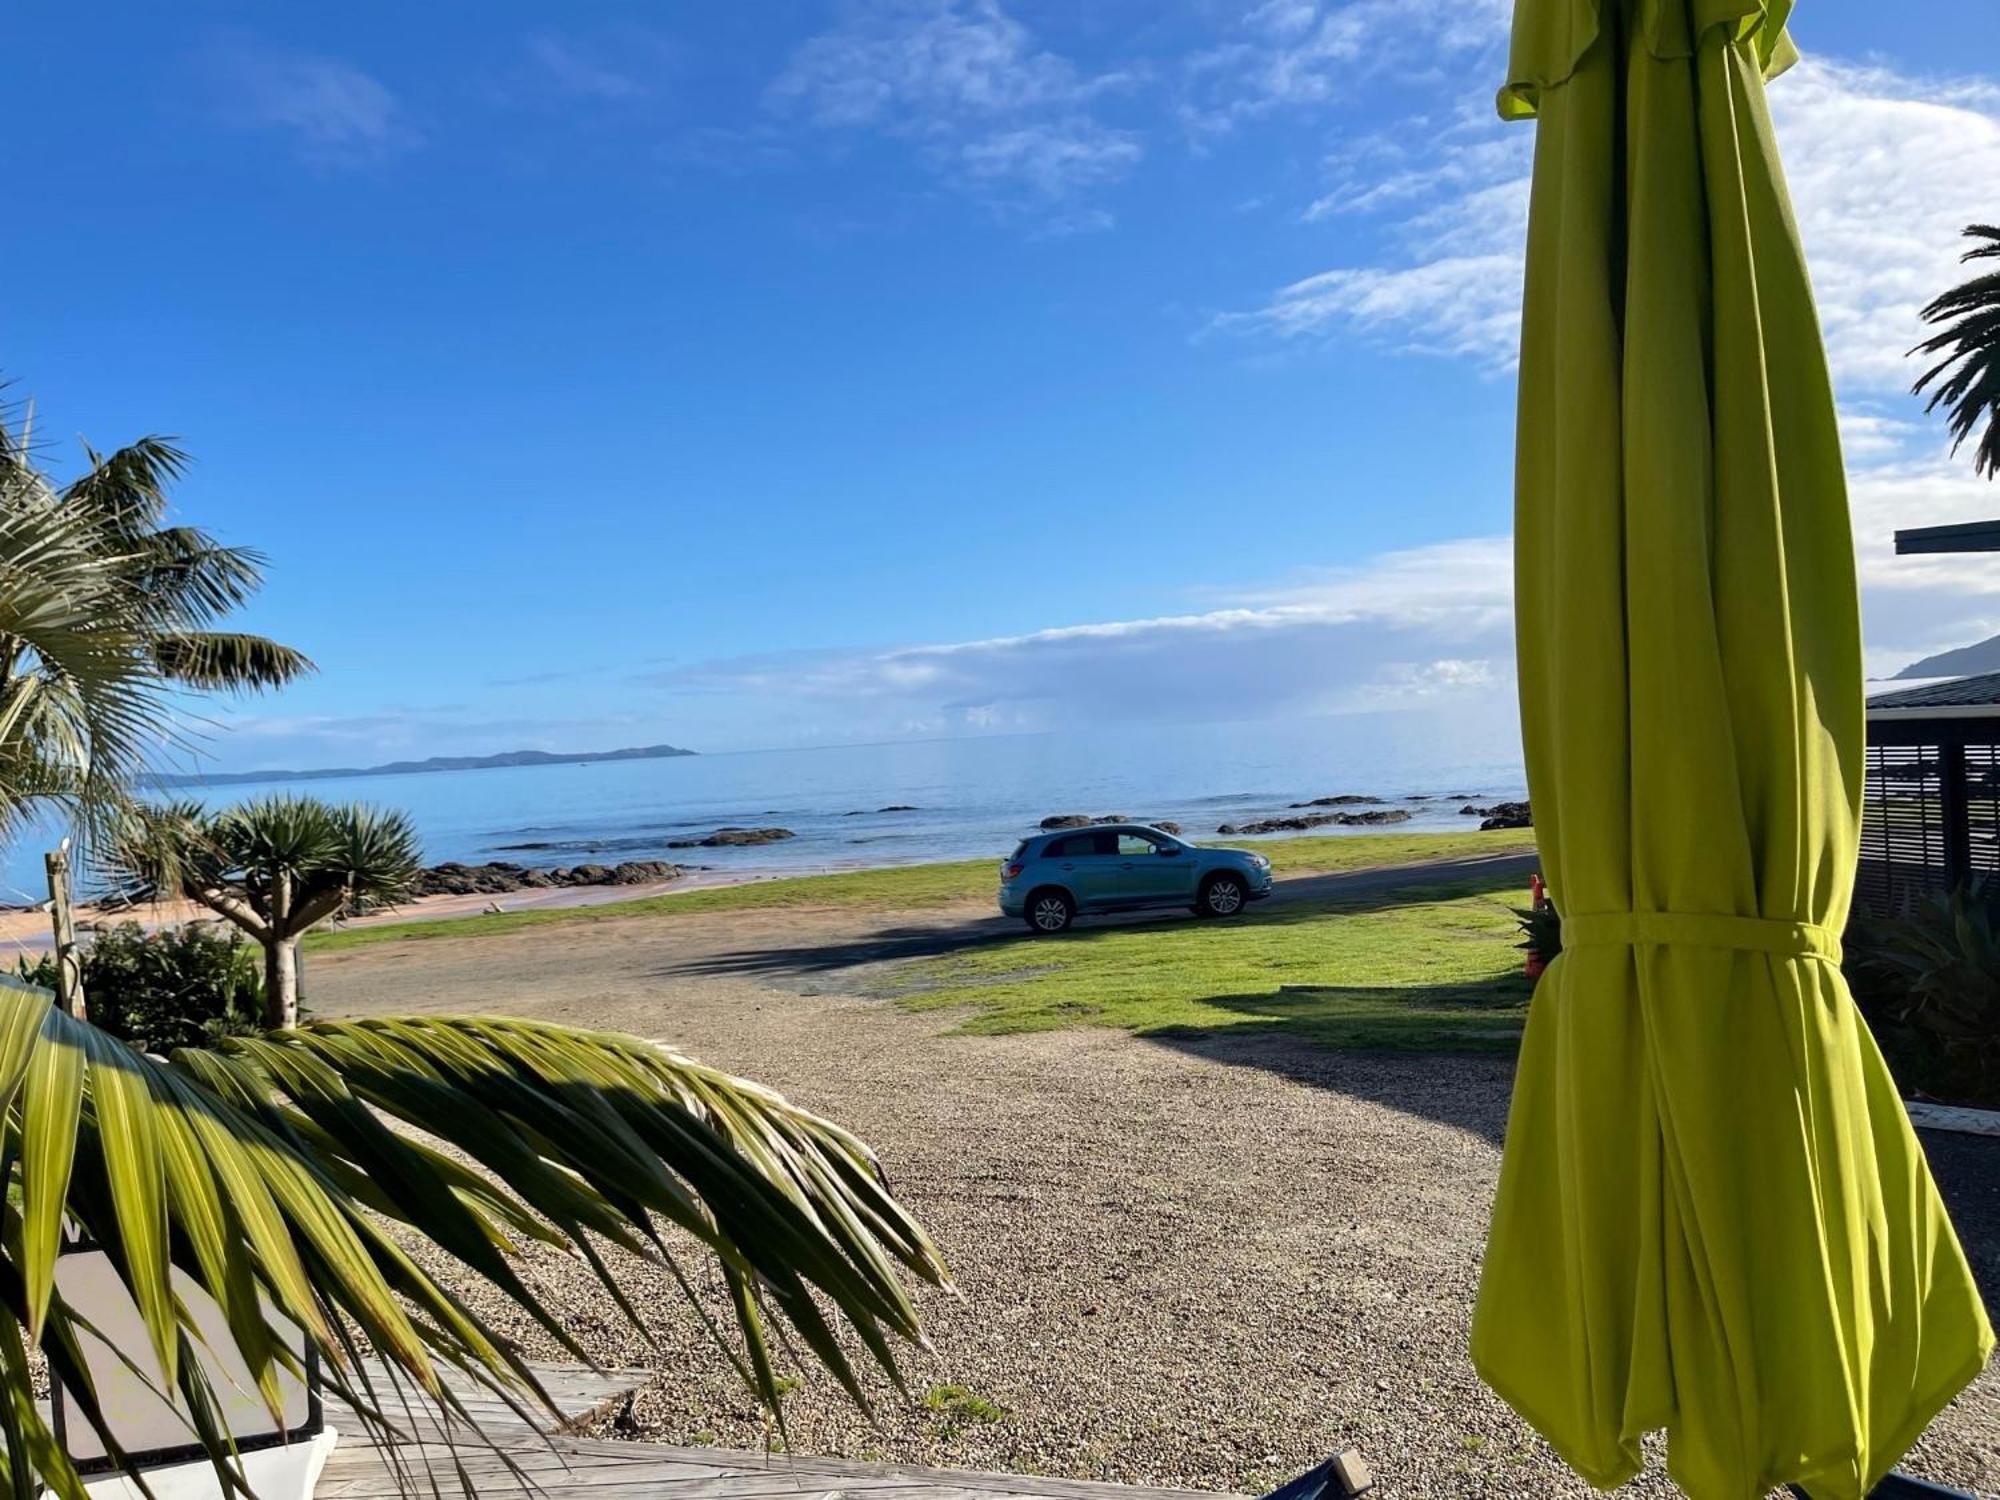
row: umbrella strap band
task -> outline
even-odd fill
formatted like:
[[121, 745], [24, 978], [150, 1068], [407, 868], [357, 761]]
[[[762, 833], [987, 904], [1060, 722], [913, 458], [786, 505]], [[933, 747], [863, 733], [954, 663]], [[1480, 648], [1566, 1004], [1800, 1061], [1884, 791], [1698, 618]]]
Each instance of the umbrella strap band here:
[[1562, 920], [1563, 947], [1661, 945], [1756, 951], [1787, 957], [1819, 958], [1838, 964], [1841, 958], [1840, 935], [1833, 929], [1812, 923], [1715, 914], [1648, 911], [1633, 911], [1570, 915]]

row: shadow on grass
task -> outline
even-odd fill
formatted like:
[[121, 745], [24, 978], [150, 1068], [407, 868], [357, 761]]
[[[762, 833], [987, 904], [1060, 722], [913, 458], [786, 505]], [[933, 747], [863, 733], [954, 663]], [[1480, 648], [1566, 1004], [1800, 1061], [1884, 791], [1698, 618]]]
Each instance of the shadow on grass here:
[[1167, 1026], [1137, 1033], [1147, 1042], [1224, 1066], [1259, 1069], [1298, 1084], [1373, 1102], [1410, 1115], [1467, 1130], [1497, 1145], [1503, 1140], [1518, 1040], [1531, 987], [1521, 976], [1507, 975], [1476, 983], [1406, 987], [1286, 987], [1274, 994], [1216, 997], [1206, 1002], [1254, 1018], [1223, 1028]]
[[1218, 1030], [1352, 1050], [1499, 1052], [1511, 1055], [1517, 1047], [1532, 987], [1524, 976], [1509, 973], [1475, 981], [1427, 986], [1333, 986], [1285, 985], [1273, 992], [1203, 997], [1198, 1003], [1250, 1019], [1221, 1027], [1163, 1026], [1138, 1032], [1152, 1040], [1169, 1040], [1210, 1035]]
[[1287, 925], [1372, 912], [1403, 905], [1486, 894], [1514, 895], [1520, 882], [1515, 857], [1448, 862], [1420, 867], [1301, 877], [1279, 882], [1272, 898], [1230, 921], [1210, 922], [1177, 908], [1084, 917], [1067, 934], [1035, 938], [1017, 919], [998, 917], [907, 922], [870, 932], [796, 944], [772, 943], [694, 958], [654, 970], [651, 977], [811, 977], [869, 965], [952, 957], [1011, 941], [1047, 947], [1052, 955], [1105, 936], [1148, 928], [1168, 929], [1199, 928], [1214, 932], [1220, 940], [1246, 927]]
[[1022, 938], [1022, 929], [1016, 922], [999, 918], [886, 927], [861, 935], [792, 944], [775, 943], [691, 958], [653, 970], [652, 977], [807, 977], [875, 964], [949, 957]]

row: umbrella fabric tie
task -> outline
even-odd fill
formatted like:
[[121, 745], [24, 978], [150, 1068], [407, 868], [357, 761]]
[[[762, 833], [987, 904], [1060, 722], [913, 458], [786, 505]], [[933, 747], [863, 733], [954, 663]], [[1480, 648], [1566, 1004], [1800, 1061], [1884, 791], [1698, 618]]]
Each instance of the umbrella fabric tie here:
[[1829, 927], [1804, 921], [1768, 919], [1718, 914], [1657, 911], [1627, 911], [1570, 915], [1563, 918], [1562, 939], [1564, 949], [1593, 946], [1672, 945], [1758, 951], [1788, 957], [1815, 958], [1839, 965], [1842, 953], [1839, 934]]

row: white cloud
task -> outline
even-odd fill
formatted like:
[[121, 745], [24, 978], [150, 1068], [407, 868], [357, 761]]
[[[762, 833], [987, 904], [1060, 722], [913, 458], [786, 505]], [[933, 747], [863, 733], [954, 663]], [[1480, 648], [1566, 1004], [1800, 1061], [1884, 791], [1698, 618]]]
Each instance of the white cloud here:
[[[1984, 518], [2000, 512], [2000, 488], [1974, 478], [1969, 465], [1938, 452], [1939, 429], [1906, 394], [1918, 367], [1905, 353], [1923, 335], [1918, 308], [1962, 275], [1960, 230], [1988, 210], [1989, 185], [2000, 180], [2000, 87], [1988, 81], [1919, 79], [1881, 67], [1810, 58], [1771, 85], [1770, 100], [1837, 387], [1873, 671], [2000, 630], [2000, 563], [1985, 555], [1899, 558], [1892, 548], [1896, 528]], [[1359, 139], [1328, 163], [1329, 185], [1304, 211], [1308, 223], [1372, 221], [1382, 227], [1391, 252], [1372, 262], [1325, 270], [1278, 288], [1257, 308], [1216, 317], [1213, 331], [1266, 344], [1313, 346], [1360, 338], [1402, 351], [1460, 358], [1494, 371], [1511, 368], [1516, 352], [1532, 128], [1462, 114], [1441, 131], [1413, 129]]]
[[1477, 539], [1384, 554], [1359, 567], [1330, 570], [1279, 588], [1243, 593], [1226, 606], [1185, 614], [1064, 626], [1019, 635], [870, 652], [822, 653], [710, 663], [651, 675], [645, 680], [675, 693], [752, 695], [836, 702], [875, 725], [926, 723], [936, 728], [1038, 728], [1139, 718], [1207, 720], [1264, 718], [1283, 712], [1329, 712], [1427, 702], [1449, 693], [1489, 693], [1508, 679], [1511, 650], [1511, 556], [1505, 539]]
[[1056, 198], [1073, 189], [1117, 178], [1142, 154], [1136, 139], [1124, 132], [1109, 130], [1085, 118], [1029, 125], [977, 137], [961, 146], [958, 156], [970, 177], [981, 181], [1018, 180], [1048, 198]]
[[[1961, 228], [1986, 208], [1987, 184], [2000, 180], [2000, 88], [1981, 81], [1920, 81], [1880, 68], [1809, 59], [1772, 84], [1770, 98], [1836, 380], [1846, 395], [1901, 393], [1915, 373], [1905, 353], [1922, 334], [1917, 308], [1954, 280]], [[1424, 205], [1390, 226], [1403, 254], [1392, 263], [1335, 268], [1281, 287], [1261, 307], [1216, 319], [1221, 331], [1290, 340], [1326, 340], [1357, 334], [1411, 352], [1468, 356], [1490, 364], [1511, 364], [1517, 340], [1529, 164], [1525, 144], [1534, 128], [1461, 120], [1441, 135], [1442, 149], [1429, 158], [1406, 161], [1380, 149], [1338, 162], [1336, 186], [1305, 210], [1316, 219]], [[1859, 412], [1848, 419], [1859, 457], [1884, 451], [1894, 428]]]
[[1198, 135], [1226, 132], [1249, 119], [1283, 109], [1315, 107], [1352, 98], [1364, 78], [1433, 76], [1441, 66], [1493, 55], [1504, 35], [1512, 0], [1458, 0], [1447, 5], [1428, 0], [1269, 0], [1251, 9], [1230, 36], [1189, 60], [1189, 98], [1180, 111], [1185, 124]]
[[228, 121], [249, 128], [270, 128], [290, 133], [304, 159], [321, 166], [363, 166], [377, 163], [421, 143], [421, 137], [393, 92], [376, 78], [339, 59], [282, 48], [236, 33], [218, 39], [208, 50], [207, 64], [222, 90], [221, 111]]
[[[611, 104], [643, 98], [653, 91], [647, 79], [637, 70], [575, 40], [552, 33], [540, 33], [527, 40], [527, 54], [543, 81], [562, 93]], [[643, 49], [658, 56], [663, 50], [657, 41], [647, 38]], [[629, 54], [633, 38], [620, 37], [620, 46]]]
[[1353, 332], [1389, 339], [1406, 352], [1464, 356], [1500, 368], [1511, 362], [1519, 339], [1520, 258], [1497, 253], [1477, 256], [1450, 256], [1403, 268], [1360, 267], [1327, 271], [1280, 288], [1261, 309], [1216, 317], [1213, 327], [1224, 333], [1260, 335], [1284, 341], [1333, 339]]
[[833, 131], [869, 130], [914, 143], [923, 162], [952, 182], [984, 194], [1016, 194], [1044, 202], [1122, 176], [1143, 154], [1137, 134], [1106, 125], [1091, 113], [1092, 101], [1130, 85], [1131, 75], [1116, 71], [1085, 75], [1071, 60], [1038, 45], [1031, 33], [995, 0], [894, 0], [881, 6], [851, 6], [839, 25], [802, 43], [766, 94], [773, 108]]
[[1923, 336], [1920, 307], [1959, 278], [1960, 230], [1990, 214], [1994, 185], [2000, 183], [2000, 87], [1988, 82], [1920, 80], [1883, 69], [1807, 60], [1771, 86], [1771, 104], [1832, 363], [1843, 389], [1902, 392], [1916, 373], [1905, 352]]

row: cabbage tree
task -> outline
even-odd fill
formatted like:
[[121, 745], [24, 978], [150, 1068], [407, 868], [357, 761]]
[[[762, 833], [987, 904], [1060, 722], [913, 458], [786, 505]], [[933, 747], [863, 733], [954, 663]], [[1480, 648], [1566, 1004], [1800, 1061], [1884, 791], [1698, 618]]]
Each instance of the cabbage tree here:
[[417, 834], [405, 814], [356, 804], [338, 805], [299, 795], [279, 795], [211, 813], [192, 801], [139, 808], [110, 848], [111, 858], [136, 894], [188, 898], [225, 918], [262, 946], [265, 956], [264, 1024], [275, 1029], [295, 1026], [298, 1018], [298, 944], [310, 929], [332, 918], [402, 899], [422, 867]]

